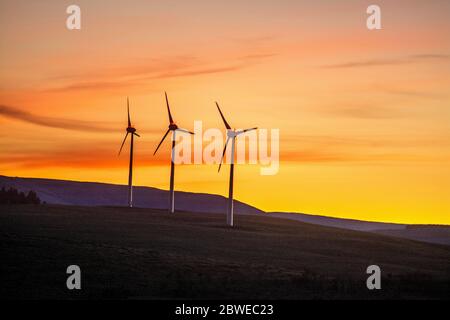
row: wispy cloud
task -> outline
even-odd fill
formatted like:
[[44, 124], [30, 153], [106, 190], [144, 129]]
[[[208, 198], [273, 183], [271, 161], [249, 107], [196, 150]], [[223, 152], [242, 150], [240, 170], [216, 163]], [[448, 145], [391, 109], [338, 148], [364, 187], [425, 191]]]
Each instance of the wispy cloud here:
[[84, 131], [103, 132], [108, 132], [117, 131], [117, 128], [115, 128], [111, 125], [107, 125], [103, 123], [97, 122], [86, 121], [78, 120], [74, 120], [52, 117], [41, 116], [10, 106], [0, 105], [0, 116], [18, 120], [37, 125], [46, 127], [70, 130]]
[[377, 106], [379, 107], [369, 107], [361, 106], [363, 107], [356, 106], [352, 107], [351, 106], [347, 107], [341, 107], [336, 110], [336, 113], [341, 116], [362, 119], [390, 119], [399, 118], [404, 116], [404, 114], [398, 110], [393, 110], [392, 108]]
[[443, 95], [434, 93], [415, 90], [402, 89], [392, 88], [383, 88], [382, 86], [381, 90], [385, 93], [393, 95], [409, 97], [414, 98], [435, 99], [441, 99], [444, 97]]
[[345, 162], [350, 161], [355, 159], [355, 155], [338, 152], [310, 149], [304, 149], [306, 150], [285, 151], [281, 152], [280, 157], [281, 161], [301, 163], [320, 163], [341, 162]]
[[157, 80], [171, 78], [189, 77], [238, 71], [259, 63], [266, 59], [276, 56], [278, 54], [271, 52], [250, 52], [245, 54], [234, 57], [224, 57], [220, 59], [212, 60], [202, 59], [192, 56], [175, 57], [163, 59], [153, 59], [141, 65], [126, 66], [119, 68], [112, 68], [105, 70], [99, 70], [92, 72], [83, 74], [61, 75], [48, 79], [59, 82], [64, 81], [63, 85], [59, 84], [45, 91], [53, 92], [70, 91], [93, 90], [105, 89], [105, 90], [135, 87], [145, 85], [148, 87], [152, 80]]
[[349, 68], [362, 67], [381, 66], [390, 65], [397, 65], [401, 64], [410, 63], [410, 61], [409, 60], [401, 59], [372, 59], [374, 60], [352, 61], [351, 61], [339, 64], [323, 65], [322, 68], [333, 69]]
[[407, 137], [391, 135], [364, 136], [358, 135], [357, 137], [353, 136], [325, 135], [296, 135], [283, 135], [283, 142], [290, 144], [300, 141], [303, 145], [317, 148], [323, 150], [330, 150], [330, 148], [351, 149], [361, 150], [363, 148], [370, 148], [368, 149], [379, 148], [381, 149], [388, 148], [402, 149], [407, 148], [441, 148], [446, 149], [450, 148], [450, 138], [448, 137], [421, 134], [420, 137]]
[[340, 152], [326, 151], [314, 149], [306, 149], [308, 150], [287, 151], [280, 154], [280, 160], [282, 161], [300, 163], [312, 163], [316, 164], [327, 163], [347, 163], [352, 165], [359, 164], [368, 164], [393, 163], [449, 163], [448, 157], [444, 157], [432, 154], [420, 154], [412, 152], [405, 152], [393, 151], [389, 152], [383, 151], [379, 152], [371, 151], [356, 151], [344, 150]]
[[416, 137], [408, 137], [381, 135], [376, 137], [370, 136], [360, 136], [356, 137], [348, 136], [295, 135], [284, 137], [284, 143], [289, 144], [293, 141], [302, 141], [302, 148], [290, 148], [281, 150], [280, 159], [282, 161], [304, 163], [348, 163], [352, 164], [363, 163], [449, 163], [450, 159], [447, 154], [440, 154], [435, 151], [440, 149], [447, 150], [450, 146], [450, 139], [447, 137], [441, 137], [432, 135]]
[[[113, 122], [91, 121], [72, 119], [54, 117], [40, 116], [23, 110], [19, 108], [4, 105], [0, 105], [0, 116], [7, 118], [13, 119], [36, 125], [50, 128], [77, 131], [93, 132], [116, 133], [120, 133], [126, 124], [126, 116], [124, 115], [123, 121]], [[143, 134], [157, 135], [158, 137], [162, 132], [157, 129], [142, 128], [138, 131]]]
[[[283, 136], [283, 143], [286, 147], [282, 148], [280, 158], [281, 162], [315, 164], [329, 164], [333, 163], [354, 165], [361, 164], [429, 163], [450, 163], [448, 156], [436, 153], [438, 149], [447, 150], [450, 146], [450, 139], [446, 137], [437, 137], [430, 134], [429, 136], [411, 137], [394, 136], [386, 135], [374, 136], [298, 135]], [[123, 136], [114, 138], [100, 138], [87, 141], [71, 140], [69, 145], [66, 139], [60, 139], [49, 144], [45, 140], [22, 147], [5, 143], [0, 148], [6, 152], [0, 153], [0, 168], [14, 164], [14, 168], [115, 168], [126, 167], [128, 159], [126, 155], [116, 156]], [[136, 160], [139, 166], [167, 166], [170, 162], [170, 152], [163, 152], [156, 156], [152, 153], [160, 139], [148, 143], [148, 148], [137, 148], [138, 154]], [[163, 147], [166, 151], [170, 151], [170, 143], [166, 142]], [[92, 158], [92, 150], [95, 150], [96, 157]], [[294, 144], [300, 141], [302, 145]]]
[[450, 59], [450, 54], [417, 54], [415, 55], [414, 55], [409, 56], [414, 59], [425, 59], [442, 60], [446, 60]]
[[337, 105], [323, 107], [318, 111], [321, 113], [330, 116], [344, 117], [348, 118], [373, 120], [382, 119], [393, 119], [405, 117], [407, 113], [397, 108], [387, 106], [367, 105], [364, 104], [360, 105], [350, 105], [343, 105], [335, 106]]
[[[389, 163], [449, 163], [450, 159], [447, 152], [443, 154], [435, 151], [440, 150], [448, 150], [450, 147], [450, 138], [446, 136], [438, 136], [431, 134], [421, 134], [418, 136], [410, 136], [381, 134], [376, 136], [370, 135], [347, 135], [343, 136], [337, 135], [301, 135], [294, 134], [283, 137], [283, 143], [287, 146], [292, 146], [281, 150], [280, 161], [304, 163], [346, 163], [350, 164]], [[296, 143], [301, 142], [301, 147], [291, 147]]]
[[[5, 152], [0, 155], [0, 167], [13, 164], [17, 168], [25, 168], [29, 169], [36, 168], [107, 168], [111, 169], [125, 167], [128, 165], [128, 158], [126, 152], [118, 157], [118, 152], [121, 140], [105, 143], [105, 141], [74, 141], [70, 143], [70, 147], [57, 144], [49, 149], [47, 146], [30, 150], [14, 152]], [[143, 167], [148, 166], [165, 166], [170, 164], [170, 153], [165, 154], [157, 157], [153, 156], [152, 152], [141, 152], [135, 160], [137, 166]], [[92, 156], [95, 149], [95, 157]]]
[[446, 54], [416, 54], [403, 57], [388, 59], [383, 58], [377, 59], [359, 60], [353, 61], [349, 61], [342, 63], [323, 65], [320, 67], [328, 69], [356, 68], [363, 67], [381, 66], [392, 65], [399, 65], [412, 63], [427, 60], [446, 61], [450, 59], [450, 55]]
[[141, 86], [142, 85], [146, 85], [148, 81], [160, 79], [193, 76], [236, 71], [243, 68], [242, 66], [236, 65], [234, 66], [212, 68], [208, 68], [188, 70], [170, 70], [168, 71], [150, 75], [136, 77], [132, 79], [120, 79], [108, 81], [84, 81], [72, 83], [62, 86], [50, 89], [51, 92], [75, 91], [90, 90], [104, 90], [117, 89]]

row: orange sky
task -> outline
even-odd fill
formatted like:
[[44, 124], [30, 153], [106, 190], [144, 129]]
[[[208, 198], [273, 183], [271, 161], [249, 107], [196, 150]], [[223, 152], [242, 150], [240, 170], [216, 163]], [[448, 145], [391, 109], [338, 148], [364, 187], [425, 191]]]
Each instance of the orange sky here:
[[[203, 127], [223, 128], [213, 102], [219, 100], [229, 121], [235, 127], [280, 128], [280, 172], [274, 176], [260, 176], [258, 166], [240, 165], [236, 168], [235, 194], [237, 199], [269, 211], [293, 211], [369, 220], [415, 223], [450, 223], [450, 40], [449, 1], [376, 1], [382, 10], [382, 30], [370, 31], [366, 28], [366, 8], [372, 1], [164, 1], [76, 1], [82, 11], [82, 31], [68, 31], [65, 26], [67, 1], [0, 1], [0, 173], [5, 175], [123, 183], [127, 182], [127, 154], [117, 157], [126, 124], [126, 95], [130, 96], [133, 121], [142, 136], [136, 143], [135, 184], [168, 189], [170, 143], [165, 143], [157, 156], [151, 156], [168, 125], [163, 92], [168, 91], [174, 117], [181, 126], [191, 129], [195, 120], [203, 120]], [[227, 194], [228, 170], [217, 173], [217, 166], [184, 165], [177, 167], [176, 190]]]

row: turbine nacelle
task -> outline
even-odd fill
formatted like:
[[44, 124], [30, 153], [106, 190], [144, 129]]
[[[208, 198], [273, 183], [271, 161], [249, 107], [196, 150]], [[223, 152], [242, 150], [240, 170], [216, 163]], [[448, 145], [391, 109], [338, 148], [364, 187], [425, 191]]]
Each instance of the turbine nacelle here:
[[178, 130], [178, 126], [174, 123], [170, 123], [169, 127], [168, 125], [169, 130], [173, 130], [172, 131]]
[[240, 130], [232, 129], [234, 130], [228, 129], [227, 132], [227, 138], [235, 138], [240, 135], [247, 132], [248, 131], [257, 129], [255, 128], [251, 128], [253, 129]]
[[229, 129], [227, 131], [227, 138], [233, 138], [237, 137], [240, 133], [238, 131]]
[[129, 134], [131, 134], [132, 138], [135, 136], [140, 137], [140, 135], [136, 133], [137, 129], [132, 126], [131, 121], [129, 103], [129, 99], [127, 96], [127, 115], [128, 125], [126, 129], [126, 134], [123, 141], [119, 151], [119, 155], [120, 155], [123, 147]]
[[127, 133], [129, 133], [134, 134], [136, 131], [137, 130], [133, 127], [127, 127], [126, 129]]

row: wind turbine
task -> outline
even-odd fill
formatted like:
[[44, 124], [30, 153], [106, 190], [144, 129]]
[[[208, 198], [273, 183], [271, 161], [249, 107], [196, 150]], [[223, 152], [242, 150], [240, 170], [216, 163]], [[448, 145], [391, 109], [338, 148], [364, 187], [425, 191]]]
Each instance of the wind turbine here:
[[231, 140], [232, 145], [231, 155], [230, 176], [229, 181], [229, 192], [227, 214], [227, 224], [232, 227], [234, 223], [233, 218], [233, 189], [234, 169], [235, 147], [235, 141], [237, 136], [244, 133], [249, 131], [256, 130], [256, 127], [247, 129], [241, 130], [232, 129], [226, 120], [220, 108], [218, 103], [216, 102], [217, 107], [221, 117], [227, 130], [227, 139], [224, 148], [220, 163], [219, 165], [218, 172], [220, 172], [221, 167], [226, 150], [229, 141]]
[[130, 116], [129, 103], [129, 99], [127, 96], [127, 106], [128, 122], [128, 126], [126, 129], [126, 134], [119, 151], [119, 155], [120, 155], [127, 138], [130, 133], [131, 137], [130, 152], [129, 169], [128, 188], [128, 204], [130, 208], [133, 206], [132, 188], [132, 184], [133, 162], [133, 154], [134, 140], [134, 136], [140, 137], [140, 135], [136, 133], [136, 129], [132, 126]]
[[194, 133], [187, 130], [179, 128], [173, 119], [171, 113], [167, 94], [165, 91], [165, 96], [168, 114], [169, 120], [169, 124], [168, 129], [160, 142], [157, 147], [153, 155], [155, 155], [163, 142], [171, 130], [172, 132], [172, 140], [171, 163], [170, 184], [169, 203], [169, 213], [174, 213], [174, 174], [175, 166], [174, 162], [175, 154], [175, 142], [176, 132], [178, 131], [186, 133], [193, 135]]

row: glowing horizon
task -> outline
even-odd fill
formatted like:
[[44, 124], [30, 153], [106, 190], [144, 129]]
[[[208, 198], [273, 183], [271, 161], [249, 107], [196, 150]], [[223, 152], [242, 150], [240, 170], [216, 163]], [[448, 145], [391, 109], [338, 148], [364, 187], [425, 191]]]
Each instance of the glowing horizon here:
[[[213, 101], [219, 101], [233, 127], [280, 128], [280, 172], [275, 176], [261, 176], [256, 165], [236, 166], [235, 198], [266, 211], [288, 211], [372, 221], [435, 224], [450, 224], [450, 108], [450, 22], [448, 18], [450, 3], [442, 1], [378, 1], [383, 13], [383, 30], [369, 31], [365, 26], [367, 1], [323, 1], [319, 4], [302, 1], [256, 1], [223, 3], [211, 1], [165, 2], [133, 0], [134, 3], [77, 1], [82, 10], [82, 30], [69, 32], [65, 27], [65, 8], [71, 3], [49, 0], [33, 3], [21, 0], [13, 2], [0, 0], [0, 171], [1, 175], [127, 184], [127, 148], [121, 157], [116, 156], [126, 128], [126, 97], [129, 96], [133, 123], [142, 136], [135, 144], [135, 184], [168, 189], [169, 143], [165, 143], [157, 156], [151, 156], [168, 125], [163, 92], [168, 91], [173, 115], [183, 127], [191, 130], [195, 120], [202, 120], [205, 127], [224, 129]], [[227, 169], [217, 175], [217, 166], [184, 165], [177, 167], [175, 190], [212, 193], [226, 196], [228, 185]]]

